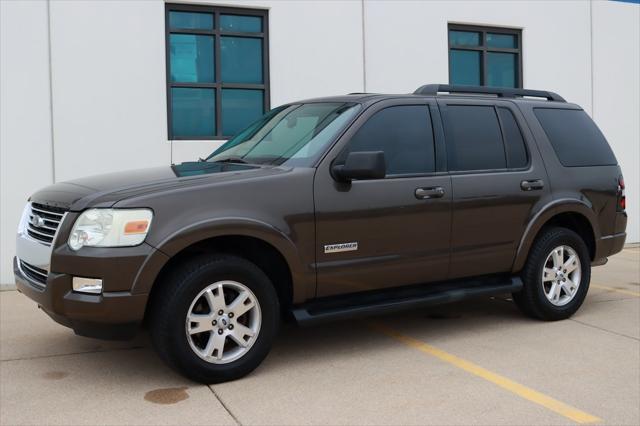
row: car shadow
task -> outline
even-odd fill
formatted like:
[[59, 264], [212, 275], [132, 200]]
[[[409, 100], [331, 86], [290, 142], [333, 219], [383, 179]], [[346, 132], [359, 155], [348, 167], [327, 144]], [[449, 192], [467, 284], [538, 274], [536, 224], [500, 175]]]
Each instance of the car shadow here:
[[[397, 342], [385, 335], [374, 330], [371, 324], [382, 324], [400, 331], [420, 332], [420, 339], [427, 341], [469, 333], [474, 330], [489, 331], [511, 326], [515, 323], [537, 322], [522, 315], [506, 294], [505, 296], [479, 298], [443, 305], [369, 318], [332, 322], [309, 327], [300, 327], [292, 323], [284, 323], [266, 360], [251, 376], [273, 374], [300, 363], [325, 362], [346, 357], [362, 357], [371, 352], [397, 346]], [[123, 382], [139, 380], [139, 372], [154, 381], [171, 382], [172, 386], [185, 385], [192, 386], [196, 384], [183, 378], [163, 363], [154, 351], [147, 332], [143, 331], [128, 347], [112, 349], [102, 348], [94, 352], [88, 352], [104, 369], [106, 361], [114, 381]], [[91, 361], [86, 361], [90, 369], [99, 368]], [[61, 339], [67, 341], [67, 335]], [[97, 348], [101, 344], [95, 341]]]

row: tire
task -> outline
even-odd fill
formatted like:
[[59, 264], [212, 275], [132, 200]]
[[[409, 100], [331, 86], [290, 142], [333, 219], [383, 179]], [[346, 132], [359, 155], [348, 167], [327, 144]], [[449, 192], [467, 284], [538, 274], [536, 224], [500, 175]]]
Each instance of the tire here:
[[[255, 265], [247, 260], [237, 256], [220, 254], [199, 257], [175, 268], [163, 278], [151, 301], [149, 328], [153, 345], [161, 358], [171, 367], [194, 381], [207, 384], [224, 382], [242, 377], [254, 370], [263, 360], [269, 351], [279, 326], [280, 314], [279, 302], [275, 289], [266, 274]], [[194, 320], [187, 322], [187, 315]]]
[[[572, 316], [582, 304], [587, 294], [590, 281], [591, 268], [589, 251], [585, 243], [578, 234], [566, 228], [556, 227], [543, 230], [534, 243], [531, 249], [526, 263], [521, 275], [523, 282], [523, 289], [519, 292], [512, 295], [514, 301], [520, 310], [531, 317], [547, 321], [552, 321], [566, 319]], [[569, 263], [570, 256], [575, 256], [579, 261], [578, 265]], [[560, 271], [556, 271], [557, 265], [561, 264], [570, 265]]]

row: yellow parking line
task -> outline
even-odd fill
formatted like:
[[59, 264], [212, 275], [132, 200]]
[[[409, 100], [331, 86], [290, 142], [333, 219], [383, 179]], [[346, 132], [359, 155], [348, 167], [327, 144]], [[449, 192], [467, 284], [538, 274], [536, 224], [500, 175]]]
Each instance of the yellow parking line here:
[[371, 328], [416, 349], [484, 379], [525, 399], [540, 405], [565, 417], [578, 423], [584, 424], [588, 423], [603, 422], [600, 418], [575, 408], [544, 394], [513, 381], [505, 377], [490, 371], [482, 367], [413, 338], [402, 334], [396, 330], [380, 324], [369, 322]]
[[636, 292], [629, 290], [621, 289], [605, 286], [594, 284], [590, 284], [591, 287], [609, 291], [616, 292], [637, 297], [640, 297], [640, 292]]

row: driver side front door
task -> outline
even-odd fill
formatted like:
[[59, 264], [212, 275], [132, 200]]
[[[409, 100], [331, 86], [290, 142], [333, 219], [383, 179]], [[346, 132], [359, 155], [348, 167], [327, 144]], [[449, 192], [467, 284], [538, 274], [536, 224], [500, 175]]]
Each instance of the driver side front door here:
[[[452, 194], [450, 176], [439, 168], [437, 141], [443, 135], [436, 106], [429, 101], [423, 100], [386, 101], [376, 104], [359, 117], [323, 161], [315, 176], [314, 191], [316, 218], [316, 249], [317, 297], [349, 293], [442, 280], [448, 276]], [[386, 177], [382, 179], [355, 180], [350, 183], [337, 182], [330, 174], [331, 165], [343, 162], [348, 153], [358, 151], [383, 151], [386, 159]]]

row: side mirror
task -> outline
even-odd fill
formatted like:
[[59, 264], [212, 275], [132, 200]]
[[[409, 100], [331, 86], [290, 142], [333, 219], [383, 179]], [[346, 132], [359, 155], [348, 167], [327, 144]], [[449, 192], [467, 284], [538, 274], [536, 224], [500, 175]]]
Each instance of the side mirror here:
[[370, 151], [366, 152], [353, 152], [349, 153], [345, 161], [344, 165], [333, 165], [331, 171], [335, 180], [342, 182], [351, 182], [352, 180], [383, 179], [386, 175], [386, 165], [384, 152], [380, 151]]

